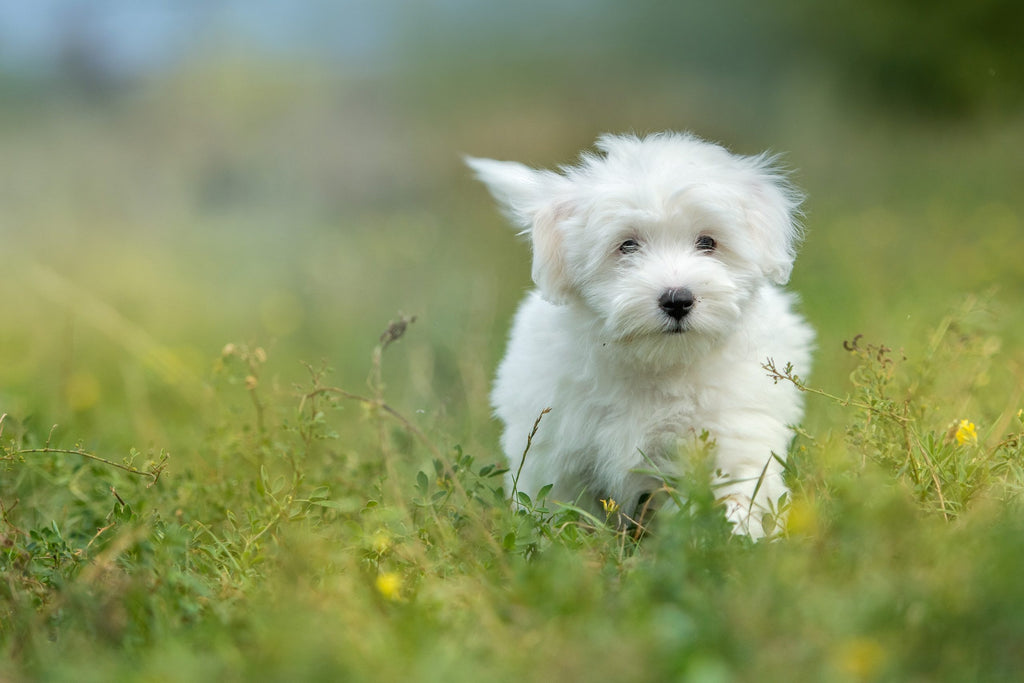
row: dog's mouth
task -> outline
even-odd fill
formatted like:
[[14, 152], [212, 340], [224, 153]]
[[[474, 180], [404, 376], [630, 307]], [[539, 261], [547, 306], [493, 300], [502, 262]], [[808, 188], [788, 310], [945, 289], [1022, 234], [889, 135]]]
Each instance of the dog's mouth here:
[[618, 343], [628, 343], [635, 342], [645, 339], [655, 339], [662, 338], [667, 336], [671, 337], [682, 336], [690, 330], [690, 326], [682, 322], [672, 320], [658, 328], [638, 329], [627, 334], [617, 335], [615, 338]]
[[681, 321], [672, 320], [664, 330], [665, 334], [674, 335], [679, 335], [689, 330], [689, 327]]

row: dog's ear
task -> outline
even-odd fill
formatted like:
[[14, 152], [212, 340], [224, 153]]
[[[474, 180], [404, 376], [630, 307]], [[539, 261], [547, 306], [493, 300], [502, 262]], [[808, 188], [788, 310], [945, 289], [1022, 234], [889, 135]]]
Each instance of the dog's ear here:
[[559, 224], [571, 215], [571, 206], [564, 196], [569, 181], [564, 177], [549, 171], [537, 171], [519, 163], [466, 157], [465, 161], [487, 187], [504, 212], [514, 224], [523, 228], [523, 234], [530, 235], [533, 252], [532, 277], [542, 296], [551, 303], [560, 304], [567, 300], [571, 291], [570, 280], [563, 254], [562, 233]]
[[749, 188], [744, 201], [746, 216], [764, 259], [764, 274], [777, 284], [784, 284], [789, 280], [802, 232], [802, 227], [799, 220], [803, 196], [788, 180], [785, 174], [775, 168], [773, 157], [764, 155], [750, 159], [755, 165], [755, 176]]

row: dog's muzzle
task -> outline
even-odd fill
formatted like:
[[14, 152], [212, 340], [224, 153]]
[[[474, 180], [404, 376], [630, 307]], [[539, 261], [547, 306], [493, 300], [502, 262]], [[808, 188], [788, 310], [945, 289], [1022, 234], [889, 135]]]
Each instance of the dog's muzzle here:
[[686, 288], [671, 288], [664, 291], [659, 298], [658, 302], [661, 309], [664, 313], [674, 320], [678, 322], [688, 315], [693, 308], [695, 303], [695, 298], [692, 292]]

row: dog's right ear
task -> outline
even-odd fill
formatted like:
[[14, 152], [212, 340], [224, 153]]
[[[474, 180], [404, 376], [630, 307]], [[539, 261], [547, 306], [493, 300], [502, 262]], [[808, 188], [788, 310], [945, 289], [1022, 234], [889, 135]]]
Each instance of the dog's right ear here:
[[563, 254], [562, 233], [559, 224], [572, 214], [565, 190], [569, 182], [565, 177], [549, 171], [538, 171], [519, 163], [466, 157], [465, 161], [487, 187], [503, 211], [514, 224], [523, 228], [523, 233], [530, 235], [533, 252], [532, 277], [543, 298], [554, 304], [565, 303], [571, 292], [571, 284]]

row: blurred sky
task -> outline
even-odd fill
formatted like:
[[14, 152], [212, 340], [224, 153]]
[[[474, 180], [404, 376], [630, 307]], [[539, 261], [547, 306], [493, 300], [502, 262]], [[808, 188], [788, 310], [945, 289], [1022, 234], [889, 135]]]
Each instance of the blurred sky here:
[[387, 69], [413, 34], [425, 37], [435, 33], [471, 41], [470, 34], [487, 35], [496, 32], [516, 36], [532, 48], [550, 51], [568, 47], [568, 41], [559, 42], [555, 37], [564, 29], [580, 25], [607, 9], [604, 2], [522, 0], [517, 3], [483, 3], [472, 0], [435, 0], [423, 3], [394, 0], [35, 0], [0, 0], [0, 68], [25, 75], [54, 75], [67, 68], [69, 59], [89, 59], [92, 67], [113, 78], [129, 78], [174, 67], [198, 55], [235, 51], [272, 56], [336, 60], [351, 68], [371, 70]]
[[803, 0], [763, 3], [752, 0], [697, 1], [519, 0], [513, 3], [461, 0], [0, 0], [0, 74], [18, 77], [59, 76], [85, 83], [122, 85], [210, 57], [304, 61], [336, 66], [347, 74], [371, 75], [418, 67], [423, 60], [447, 60], [445, 71], [464, 70], [480, 62], [554, 66], [555, 72], [609, 79], [626, 71], [636, 74], [694, 72], [742, 80], [761, 95], [780, 74], [791, 73], [837, 83], [853, 98], [908, 104], [919, 113], [960, 115], [985, 109], [1014, 109], [1024, 100], [1024, 48], [1018, 32], [1024, 24], [1024, 4], [1016, 0], [937, 0], [923, 5], [915, 0], [837, 0], [829, 4]]
[[5, 69], [43, 75], [58, 72], [72, 53], [95, 60], [94, 67], [107, 70], [111, 76], [133, 76], [156, 69], [171, 68], [199, 52], [221, 48], [227, 43], [247, 50], [338, 58], [370, 63], [372, 58], [384, 58], [394, 37], [396, 3], [361, 0], [287, 2], [271, 0], [49, 0], [1, 0], [0, 5], [0, 61]]

